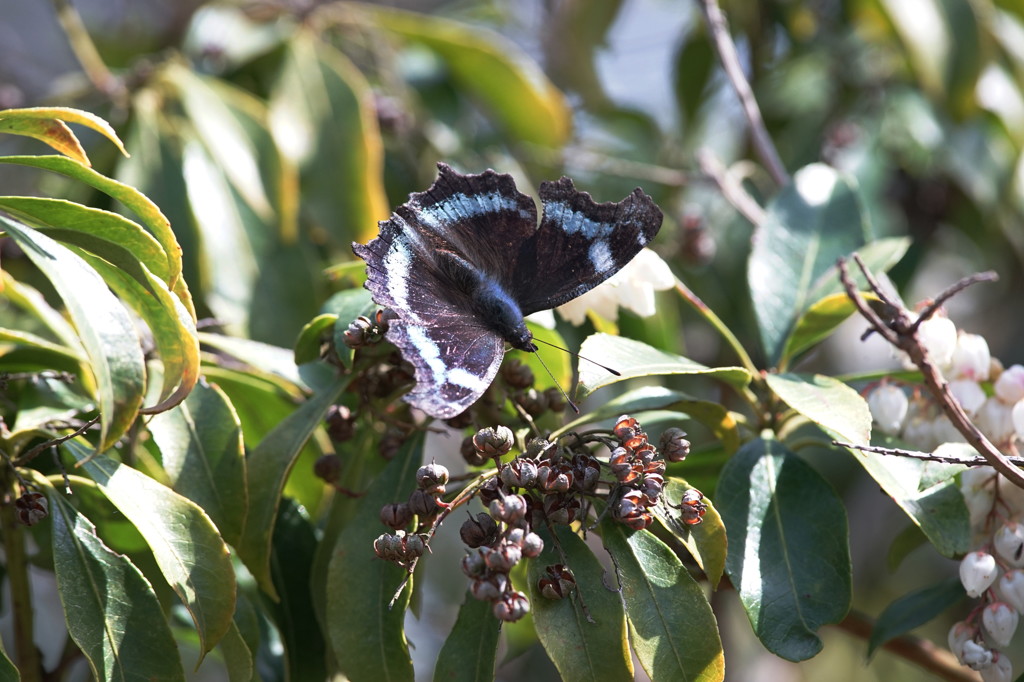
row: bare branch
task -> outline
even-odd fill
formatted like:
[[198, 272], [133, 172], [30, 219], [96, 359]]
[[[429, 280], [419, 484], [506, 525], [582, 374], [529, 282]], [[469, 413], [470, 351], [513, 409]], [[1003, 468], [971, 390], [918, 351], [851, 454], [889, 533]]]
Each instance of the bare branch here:
[[[920, 370], [926, 387], [954, 426], [974, 449], [994, 468], [1005, 476], [1016, 486], [1024, 488], [1024, 471], [1014, 465], [974, 424], [950, 390], [949, 384], [929, 357], [927, 351], [920, 341], [918, 332], [917, 317], [904, 307], [890, 300], [861, 259], [855, 253], [854, 258], [874, 293], [888, 306], [890, 318], [884, 321], [868, 305], [849, 276], [845, 259], [839, 259], [838, 266], [845, 291], [858, 310], [874, 329], [895, 347], [907, 354], [913, 364]], [[976, 280], [967, 277], [966, 283], [954, 285], [939, 297], [944, 301]], [[977, 281], [985, 281], [989, 278], [984, 272]]]
[[767, 131], [758, 105], [741, 66], [735, 44], [730, 35], [726, 19], [719, 6], [717, 0], [698, 0], [711, 35], [713, 44], [727, 76], [738, 96], [750, 129], [755, 149], [774, 180], [779, 185], [788, 184], [790, 178]]
[[998, 280], [998, 275], [993, 271], [986, 271], [988, 272], [979, 273], [963, 278], [942, 292], [927, 306], [921, 311], [916, 322], [914, 324], [915, 329], [919, 327], [923, 322], [931, 317], [948, 300], [961, 291], [976, 283], [983, 282], [993, 282]]
[[[832, 444], [837, 446], [885, 455], [905, 457], [927, 461], [954, 464], [961, 464], [967, 466], [988, 466], [988, 461], [983, 457], [975, 457], [967, 459], [949, 456], [941, 456], [926, 452], [876, 446], [856, 444], [833, 440]], [[1006, 457], [1012, 463], [1024, 465], [1024, 457]]]
[[766, 219], [766, 212], [750, 195], [711, 150], [702, 147], [697, 154], [697, 158], [701, 171], [716, 183], [726, 200], [742, 215], [755, 226], [760, 224]]

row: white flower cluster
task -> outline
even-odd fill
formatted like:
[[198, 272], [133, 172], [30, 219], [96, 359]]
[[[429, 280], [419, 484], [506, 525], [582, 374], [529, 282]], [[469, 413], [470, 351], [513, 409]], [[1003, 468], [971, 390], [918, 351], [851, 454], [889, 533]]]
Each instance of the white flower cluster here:
[[[1012, 662], [1006, 652], [1024, 610], [1024, 501], [1024, 491], [989, 467], [974, 467], [961, 474], [961, 489], [970, 514], [976, 549], [962, 559], [959, 575], [968, 595], [983, 601], [966, 619], [955, 624], [949, 634], [949, 648], [962, 664], [980, 672], [984, 682], [1010, 682], [1013, 678]], [[959, 331], [947, 317], [934, 316], [922, 324], [918, 335], [930, 358], [950, 384], [950, 391], [975, 424], [998, 449], [1016, 454], [1016, 440], [1024, 440], [1024, 367], [1017, 364], [1005, 369], [991, 355], [984, 337]], [[921, 450], [930, 451], [945, 442], [961, 442], [965, 440], [931, 399], [915, 391], [910, 399], [903, 388], [885, 380], [868, 395], [868, 403], [877, 428]]]
[[[975, 424], [991, 442], [1001, 449], [1008, 449], [1015, 437], [1024, 440], [1024, 367], [1016, 364], [1004, 370], [998, 361], [991, 358], [987, 342], [982, 336], [958, 331], [950, 319], [935, 315], [920, 325], [919, 337], [932, 362], [949, 382], [951, 392]], [[915, 393], [910, 399], [901, 387], [883, 381], [868, 397], [868, 403], [877, 426], [882, 432], [899, 437], [920, 450], [930, 451], [945, 442], [961, 442], [965, 440], [931, 398]]]

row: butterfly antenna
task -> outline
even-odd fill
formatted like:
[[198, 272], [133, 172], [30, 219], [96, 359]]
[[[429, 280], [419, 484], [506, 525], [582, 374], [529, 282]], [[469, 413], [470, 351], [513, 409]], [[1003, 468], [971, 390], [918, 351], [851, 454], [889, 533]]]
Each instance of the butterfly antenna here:
[[531, 340], [554, 348], [596, 365], [616, 376], [621, 376], [621, 373], [614, 369], [597, 362], [565, 348], [535, 337]]
[[567, 394], [546, 364], [539, 353], [535, 352], [536, 357], [542, 366], [549, 375], [568, 404], [577, 415], [580, 414], [580, 410], [576, 404], [571, 400]]

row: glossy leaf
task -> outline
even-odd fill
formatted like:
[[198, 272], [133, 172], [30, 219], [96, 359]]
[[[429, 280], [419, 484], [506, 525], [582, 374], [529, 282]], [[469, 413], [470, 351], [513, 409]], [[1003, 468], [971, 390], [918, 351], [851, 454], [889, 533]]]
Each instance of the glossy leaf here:
[[509, 135], [521, 141], [558, 148], [568, 140], [571, 126], [571, 114], [564, 96], [550, 81], [538, 65], [506, 38], [485, 28], [442, 18], [376, 6], [353, 4], [377, 25], [411, 40], [425, 44], [437, 52], [445, 62], [457, 84], [478, 99]]
[[321, 346], [327, 331], [333, 329], [339, 319], [336, 315], [328, 314], [320, 314], [304, 326], [299, 335], [294, 347], [295, 359], [295, 364], [299, 365], [318, 360], [320, 356]]
[[[547, 531], [541, 533], [545, 543], [544, 551], [538, 558], [528, 560], [527, 569], [531, 608], [538, 637], [563, 679], [608, 682], [633, 679], [633, 667], [627, 643], [625, 611], [619, 595], [606, 587], [606, 572], [585, 542], [567, 527], [557, 526], [555, 532], [563, 554], [555, 547], [555, 541]], [[566, 563], [575, 576], [577, 588], [594, 622], [590, 622], [578, 598], [548, 599], [540, 593], [537, 586], [546, 566]]]
[[839, 622], [847, 613], [851, 600], [851, 572], [847, 523], [844, 507], [833, 489], [820, 475], [777, 441], [758, 439], [749, 442], [724, 466], [716, 493], [716, 504], [728, 533], [728, 553], [726, 570], [737, 591], [756, 635], [771, 652], [790, 661], [803, 661], [816, 655], [824, 646], [816, 633], [822, 625]]
[[273, 598], [277, 598], [270, 571], [271, 541], [277, 512], [286, 480], [298, 456], [315, 429], [320, 425], [328, 408], [336, 401], [349, 382], [350, 377], [338, 378], [332, 385], [316, 394], [267, 434], [249, 454], [247, 461], [247, 485], [249, 493], [249, 511], [242, 540], [237, 547], [238, 553], [263, 590]]
[[190, 613], [199, 635], [203, 655], [210, 651], [230, 627], [235, 607], [235, 578], [228, 548], [205, 512], [191, 501], [135, 469], [104, 456], [89, 457], [89, 448], [77, 441], [69, 441], [62, 446], [72, 453], [110, 501], [144, 537], [163, 576]]
[[599, 388], [632, 378], [668, 375], [699, 375], [720, 380], [737, 387], [745, 386], [751, 379], [749, 372], [739, 367], [728, 367], [710, 368], [687, 358], [659, 350], [641, 342], [626, 338], [599, 333], [588, 337], [581, 346], [580, 354], [587, 357], [600, 358], [601, 362], [619, 372], [617, 376], [592, 363], [580, 362], [578, 396], [582, 399]]
[[802, 352], [811, 348], [829, 336], [836, 328], [857, 310], [847, 294], [833, 294], [815, 302], [801, 314], [786, 342], [786, 346], [782, 358], [793, 358]]
[[114, 263], [120, 258], [117, 254], [126, 250], [133, 257], [144, 264], [148, 270], [165, 282], [169, 281], [170, 273], [167, 255], [158, 241], [135, 222], [115, 213], [85, 206], [65, 200], [30, 197], [0, 196], [0, 208], [9, 212], [59, 241], [65, 241], [81, 247]]
[[69, 633], [87, 659], [95, 679], [184, 681], [185, 677], [172, 634], [160, 604], [149, 582], [127, 557], [111, 550], [97, 537], [93, 524], [78, 512], [51, 486], [43, 488], [48, 497], [53, 528], [52, 548], [59, 595], [64, 608]]
[[200, 383], [192, 390], [187, 399], [172, 410], [154, 416], [147, 425], [160, 452], [163, 468], [174, 491], [192, 500], [206, 512], [217, 526], [226, 542], [235, 545], [241, 539], [247, 508], [246, 467], [239, 419], [231, 403], [218, 387]]
[[616, 564], [629, 624], [633, 649], [645, 671], [654, 679], [691, 680], [697, 682], [717, 682], [724, 679], [725, 662], [715, 617], [701, 587], [693, 578], [670, 548], [646, 530], [632, 532], [622, 525], [607, 518], [602, 524], [602, 541]]
[[251, 340], [224, 335], [202, 332], [198, 335], [202, 344], [223, 352], [261, 372], [279, 377], [295, 387], [306, 387], [295, 363], [293, 350]]
[[872, 655], [878, 648], [894, 638], [904, 634], [930, 621], [964, 599], [966, 595], [963, 585], [958, 577], [952, 577], [940, 583], [908, 593], [890, 604], [877, 619], [868, 643], [868, 656]]
[[[911, 245], [910, 237], [890, 237], [871, 241], [857, 248], [856, 253], [861, 260], [876, 277], [882, 273], [887, 272], [901, 260]], [[818, 283], [809, 294], [809, 301], [818, 301], [834, 294], [845, 293], [840, 279], [838, 265], [834, 262], [818, 279]], [[853, 253], [845, 254], [848, 261], [848, 273], [853, 281], [862, 292], [868, 291], [869, 287], [865, 276], [852, 260]]]
[[963, 468], [959, 465], [926, 462], [906, 457], [892, 457], [870, 452], [854, 451], [850, 454], [863, 466], [875, 481], [896, 503], [921, 530], [939, 553], [950, 558], [966, 553], [971, 547], [969, 514], [962, 494], [955, 480], [941, 480], [935, 484], [929, 471], [937, 467], [948, 469], [955, 473]]
[[326, 668], [326, 642], [317, 620], [313, 604], [315, 597], [310, 588], [311, 567], [318, 542], [316, 529], [302, 508], [290, 499], [283, 499], [279, 510], [274, 531], [271, 560], [272, 577], [280, 600], [268, 608], [278, 628], [284, 649], [287, 668], [287, 679], [295, 681], [328, 679]]
[[361, 316], [366, 316], [372, 320], [377, 307], [368, 290], [361, 287], [339, 292], [331, 297], [323, 306], [323, 312], [337, 316], [339, 323], [334, 327], [333, 339], [335, 351], [346, 367], [351, 368], [355, 351], [344, 343], [344, 334], [349, 324]]
[[84, 361], [86, 357], [85, 351], [79, 338], [73, 326], [66, 320], [62, 314], [51, 306], [39, 291], [27, 284], [14, 279], [12, 275], [4, 270], [0, 270], [0, 293], [9, 301], [31, 315], [43, 325], [61, 344], [69, 349], [78, 357]]
[[[122, 154], [128, 157], [128, 153], [117, 134], [107, 121], [87, 111], [64, 107], [32, 107], [34, 108], [11, 109], [0, 111], [0, 131], [7, 125], [35, 122], [46, 125], [65, 122], [78, 124], [96, 131], [112, 142]], [[78, 160], [89, 166], [88, 159], [77, 140], [67, 127], [54, 126], [54, 128], [40, 135], [30, 135], [49, 144], [55, 149], [73, 157], [80, 154]], [[4, 132], [18, 132], [12, 129]], [[70, 132], [71, 140], [66, 139]], [[50, 137], [50, 132], [54, 133], [54, 137]], [[23, 132], [19, 134], [31, 134]]]
[[853, 443], [866, 443], [870, 441], [871, 417], [866, 401], [856, 391], [837, 379], [823, 375], [787, 374], [766, 374], [766, 380], [769, 387], [782, 401], [838, 439]]
[[434, 681], [469, 682], [488, 682], [494, 679], [496, 656], [501, 624], [493, 614], [491, 602], [476, 599], [467, 591], [456, 621], [438, 655], [433, 676]]
[[180, 299], [167, 290], [165, 283], [151, 274], [137, 261], [119, 269], [102, 259], [84, 253], [80, 254], [91, 267], [99, 273], [110, 288], [137, 314], [146, 322], [163, 366], [163, 384], [157, 398], [157, 404], [142, 408], [141, 413], [157, 413], [171, 408], [185, 399], [199, 378], [199, 344], [193, 318]]
[[0, 156], [0, 163], [10, 163], [40, 168], [59, 173], [80, 181], [100, 191], [117, 200], [137, 215], [142, 221], [144, 225], [162, 246], [168, 259], [169, 271], [169, 284], [175, 285], [181, 273], [181, 250], [166, 218], [154, 202], [132, 187], [107, 177], [71, 159], [59, 156]]
[[408, 586], [391, 609], [388, 605], [406, 574], [402, 568], [377, 558], [373, 550], [374, 538], [387, 531], [379, 522], [379, 511], [383, 505], [406, 499], [415, 487], [415, 475], [423, 456], [423, 434], [417, 434], [404, 444], [396, 456], [368, 489], [355, 513], [337, 540], [328, 568], [326, 622], [333, 654], [342, 673], [354, 682], [366, 680], [393, 682], [415, 679], [403, 627], [410, 591]]
[[99, 450], [103, 451], [112, 446], [128, 429], [136, 417], [142, 401], [145, 382], [145, 372], [140, 340], [126, 309], [111, 293], [100, 276], [73, 252], [37, 231], [0, 215], [0, 223], [53, 285], [63, 301], [83, 343], [96, 384], [100, 411], [102, 418]]
[[383, 144], [378, 126], [373, 92], [365, 77], [346, 56], [307, 31], [297, 31], [287, 45], [279, 75], [270, 96], [270, 127], [275, 140], [282, 153], [299, 169], [303, 196], [302, 207], [319, 227], [331, 233], [339, 246], [347, 247], [355, 239], [364, 239], [376, 234], [377, 221], [388, 219], [390, 209], [383, 182]]
[[36, 139], [45, 143], [55, 150], [89, 167], [91, 163], [83, 147], [71, 129], [61, 121], [53, 119], [23, 118], [5, 116], [6, 112], [0, 112], [0, 133], [16, 134]]
[[777, 364], [797, 318], [814, 300], [811, 295], [822, 277], [834, 266], [837, 258], [848, 254], [865, 244], [870, 235], [858, 192], [853, 182], [825, 165], [815, 164], [801, 170], [767, 207], [767, 217], [753, 233], [753, 245], [748, 264], [748, 282], [764, 350], [771, 364]]
[[693, 526], [683, 524], [678, 520], [679, 514], [672, 507], [678, 507], [684, 493], [692, 487], [687, 481], [676, 477], [666, 477], [662, 499], [667, 503], [654, 508], [654, 515], [670, 533], [674, 535], [685, 547], [699, 567], [703, 570], [712, 588], [717, 588], [725, 569], [728, 546], [726, 530], [721, 517], [711, 499], [705, 497], [703, 501], [707, 508], [701, 523]]

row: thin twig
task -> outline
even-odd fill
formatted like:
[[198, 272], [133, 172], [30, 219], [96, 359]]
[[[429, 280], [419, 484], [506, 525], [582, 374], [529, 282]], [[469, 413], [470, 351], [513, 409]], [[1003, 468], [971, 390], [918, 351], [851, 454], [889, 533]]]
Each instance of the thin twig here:
[[738, 96], [752, 135], [755, 150], [767, 168], [774, 181], [779, 185], [789, 184], [789, 176], [767, 131], [758, 105], [741, 66], [735, 44], [730, 35], [726, 19], [719, 6], [717, 0], [698, 0], [711, 35], [713, 44], [727, 76]]
[[858, 255], [854, 253], [854, 258], [873, 291], [889, 309], [890, 319], [884, 321], [869, 307], [850, 276], [845, 259], [840, 258], [838, 262], [840, 277], [847, 295], [874, 330], [880, 334], [895, 347], [905, 352], [913, 363], [921, 372], [923, 380], [933, 397], [954, 426], [974, 449], [981, 454], [990, 465], [1005, 476], [1016, 486], [1024, 488], [1024, 471], [1014, 466], [1004, 454], [1000, 452], [974, 424], [950, 390], [949, 384], [932, 362], [920, 341], [915, 316], [907, 309], [895, 303], [887, 296]]
[[25, 465], [49, 447], [54, 447], [63, 443], [82, 434], [99, 421], [101, 415], [98, 415], [91, 419], [81, 427], [70, 434], [49, 440], [33, 448], [16, 459], [14, 463], [19, 466]]
[[[879, 454], [904, 457], [928, 461], [932, 461], [951, 464], [961, 464], [967, 466], [986, 466], [990, 463], [982, 456], [965, 459], [951, 456], [942, 456], [925, 452], [877, 446], [856, 444], [833, 440], [832, 444], [836, 446], [859, 450]], [[1024, 465], [1024, 457], [1008, 456], [1007, 460], [1013, 463]]]
[[945, 302], [961, 291], [974, 284], [981, 282], [993, 282], [998, 280], [998, 275], [993, 271], [986, 271], [988, 272], [979, 273], [965, 277], [949, 287], [938, 295], [934, 300], [921, 311], [913, 326], [914, 330], [918, 329], [923, 322], [928, 319], [938, 310], [943, 306]]
[[697, 160], [701, 171], [717, 185], [725, 198], [736, 210], [755, 226], [760, 225], [765, 219], [767, 214], [764, 210], [750, 195], [710, 149], [703, 148], [697, 151]]
[[70, 47], [90, 82], [100, 92], [110, 97], [119, 105], [124, 103], [126, 92], [124, 83], [109, 70], [99, 53], [80, 16], [70, 0], [51, 0]]

